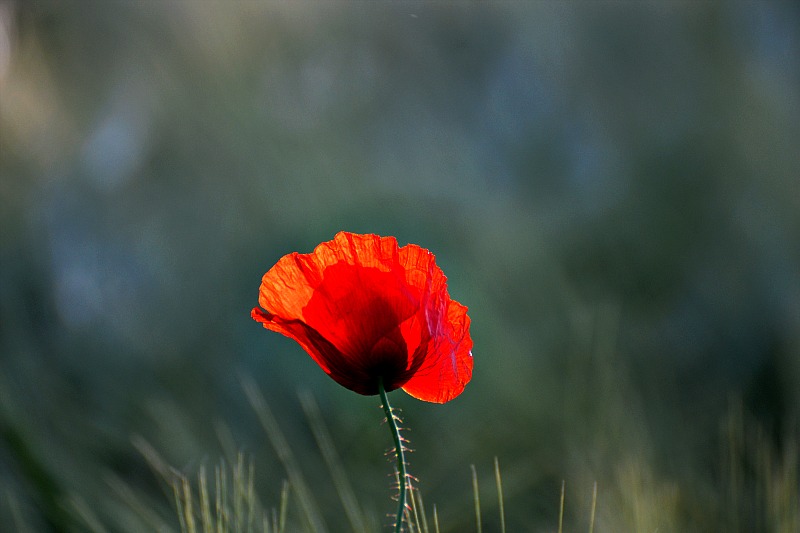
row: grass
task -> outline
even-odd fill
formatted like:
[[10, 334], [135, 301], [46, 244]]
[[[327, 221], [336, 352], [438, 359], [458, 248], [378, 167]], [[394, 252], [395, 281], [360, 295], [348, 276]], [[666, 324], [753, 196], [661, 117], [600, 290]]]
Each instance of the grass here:
[[[173, 473], [170, 481], [174, 496], [174, 503], [181, 533], [284, 533], [288, 531], [314, 531], [308, 524], [294, 523], [288, 518], [291, 487], [288, 481], [284, 480], [278, 505], [268, 509], [262, 506], [254, 491], [254, 465], [241, 454], [232, 468], [223, 461], [214, 468], [213, 483], [211, 487], [207, 470], [201, 466], [195, 482], [181, 474]], [[428, 517], [420, 490], [411, 489], [405, 530], [411, 533], [440, 533], [437, 513], [434, 505], [432, 524], [434, 528], [429, 527]], [[480, 497], [477, 491], [477, 478], [475, 478], [474, 500], [478, 532], [482, 531], [480, 508]], [[499, 519], [501, 531], [505, 533], [505, 517], [501, 511]], [[502, 493], [498, 484], [498, 494]]]
[[[286, 478], [282, 482], [279, 501], [274, 506], [264, 506], [255, 491], [256, 478], [254, 461], [239, 452], [233, 465], [221, 460], [211, 471], [202, 465], [193, 478], [170, 467], [153, 447], [139, 437], [133, 442], [152, 468], [170, 487], [180, 533], [280, 533], [301, 531], [317, 533], [329, 531], [320, 509], [299, 466], [299, 462], [263, 396], [252, 380], [243, 377], [243, 387], [245, 394], [286, 473]], [[361, 508], [313, 396], [307, 393], [301, 393], [300, 402], [319, 450], [328, 469], [343, 512], [353, 532], [380, 531], [382, 526], [369, 518]], [[409, 483], [403, 530], [409, 533], [441, 533], [438, 511], [435, 504], [430, 514], [424, 504], [422, 493], [413, 484]], [[499, 510], [500, 531], [505, 533], [502, 486], [499, 463], [495, 457], [494, 468]], [[473, 495], [477, 528], [481, 531], [482, 520], [476, 467], [471, 465], [474, 488]], [[172, 531], [167, 527], [157, 527], [158, 531]]]
[[730, 511], [726, 517], [726, 530], [734, 533], [754, 531], [769, 531], [779, 533], [791, 533], [800, 531], [800, 469], [798, 463], [798, 438], [782, 437], [783, 446], [776, 446], [775, 439], [770, 433], [751, 419], [744, 410], [740, 402], [734, 401], [722, 426], [723, 435], [721, 455], [724, 465], [722, 479], [725, 505]]
[[[330, 530], [324, 519], [330, 509], [324, 513], [311, 490], [324, 491], [329, 488], [309, 484], [291, 447], [262, 394], [252, 381], [243, 379], [245, 394], [285, 472], [285, 478], [275, 480], [280, 486], [279, 497], [272, 505], [264, 506], [256, 493], [256, 464], [240, 452], [230, 464], [222, 461], [212, 468], [200, 467], [194, 475], [185, 475], [169, 467], [153, 448], [139, 438], [134, 444], [169, 486], [179, 533], [249, 533], [324, 532]], [[733, 404], [729, 415], [721, 425], [721, 472], [719, 490], [724, 498], [717, 509], [709, 508], [714, 521], [694, 525], [693, 531], [767, 532], [788, 533], [800, 531], [800, 502], [797, 440], [789, 440], [778, 450], [769, 434], [748, 418], [739, 404]], [[675, 484], [659, 482], [642, 458], [634, 458], [616, 468], [616, 482], [610, 486], [593, 482], [590, 490], [577, 492], [589, 496], [586, 514], [574, 516], [569, 528], [565, 524], [565, 511], [579, 509], [582, 503], [567, 497], [567, 481], [561, 481], [557, 509], [553, 509], [552, 532], [586, 531], [590, 533], [610, 531], [684, 531], [678, 510], [682, 492]], [[326, 466], [348, 530], [358, 532], [388, 531], [392, 517], [378, 519], [360, 504], [319, 408], [311, 393], [302, 393], [300, 402], [309, 427]], [[495, 457], [493, 464], [493, 495], [497, 503], [485, 506], [486, 498], [482, 497], [480, 469], [474, 464], [469, 465], [472, 488], [472, 503], [464, 501], [460, 513], [473, 513], [473, 525], [468, 530], [459, 525], [457, 531], [506, 532], [506, 505], [499, 459]], [[412, 485], [409, 492], [403, 531], [410, 533], [443, 533], [456, 530], [442, 521], [439, 506], [426, 507], [421, 490]], [[132, 494], [127, 493], [123, 481], [110, 479], [108, 485], [141, 515], [149, 513], [153, 531], [171, 533], [177, 529], [161, 520]], [[72, 508], [93, 532], [106, 532], [86, 501], [72, 500]]]
[[197, 488], [194, 492], [188, 478], [180, 475], [173, 483], [175, 503], [182, 533], [227, 533], [231, 532], [266, 533], [276, 533], [285, 531], [288, 502], [288, 485], [284, 482], [279, 509], [266, 510], [262, 508], [254, 493], [254, 467], [251, 461], [246, 467], [243, 455], [239, 455], [238, 462], [229, 469], [223, 461], [214, 470], [214, 493], [210, 492], [207, 471], [201, 467], [197, 477]]
[[[287, 474], [287, 478], [282, 481], [279, 501], [272, 507], [263, 506], [255, 491], [255, 463], [239, 453], [233, 466], [222, 461], [213, 468], [213, 477], [205, 467], [200, 467], [195, 480], [167, 466], [155, 450], [142, 440], [137, 441], [136, 445], [151, 465], [170, 485], [181, 533], [280, 533], [300, 531], [317, 533], [328, 530], [318, 505], [312, 494], [291, 448], [262, 394], [251, 380], [244, 378], [243, 387], [246, 395]], [[383, 527], [369, 521], [359, 504], [316, 402], [310, 393], [301, 393], [300, 401], [310, 428], [333, 481], [333, 485], [352, 532], [380, 531]], [[409, 495], [404, 516], [404, 531], [411, 533], [442, 533], [437, 506], [433, 505], [430, 515], [424, 504], [422, 492], [409, 483]], [[493, 466], [494, 482], [497, 500], [497, 517], [490, 530], [506, 533], [505, 505], [499, 459], [495, 456]], [[478, 468], [470, 464], [475, 530], [483, 533], [484, 519], [482, 513]], [[562, 482], [558, 532], [562, 532], [565, 486]], [[593, 532], [597, 487], [595, 483], [589, 533]]]
[[[328, 530], [321, 511], [299, 466], [299, 462], [264, 398], [253, 382], [243, 380], [245, 393], [286, 472], [277, 503], [270, 507], [263, 506], [255, 491], [256, 470], [254, 462], [240, 453], [233, 464], [219, 463], [210, 471], [201, 466], [193, 479], [166, 466], [154, 450], [140, 440], [136, 444], [155, 470], [168, 480], [181, 533], [247, 533], [322, 532]], [[793, 443], [776, 455], [764, 431], [748, 429], [751, 424], [740, 408], [733, 406], [723, 425], [723, 484], [726, 500], [716, 526], [731, 532], [759, 531], [785, 533], [800, 531], [800, 505], [797, 448]], [[608, 506], [625, 506], [612, 494], [600, 494], [597, 482], [592, 484], [590, 510], [584, 531], [678, 531], [674, 523], [664, 519], [664, 512], [671, 513], [675, 498], [674, 491], [661, 492], [639, 463], [633, 461], [619, 471], [620, 483], [634, 502], [626, 512]], [[317, 445], [328, 469], [344, 515], [352, 532], [388, 530], [388, 521], [381, 524], [371, 521], [360, 505], [313, 396], [305, 393], [300, 395], [300, 402]], [[489, 524], [484, 523], [478, 467], [470, 465], [475, 532], [482, 533], [487, 525], [490, 531], [506, 532], [505, 500], [499, 460], [495, 456], [493, 468], [497, 515]], [[421, 491], [411, 485], [405, 513], [404, 531], [411, 533], [440, 533], [444, 530], [436, 504], [427, 512]], [[562, 480], [556, 521], [558, 533], [563, 533], [566, 502], [566, 482]], [[87, 507], [84, 514], [87, 521], [94, 520]], [[91, 530], [104, 531], [97, 523]]]
[[[176, 474], [171, 481], [174, 494], [174, 500], [181, 533], [283, 533], [293, 531], [295, 526], [287, 530], [287, 518], [290, 496], [290, 483], [284, 480], [278, 505], [270, 509], [263, 509], [254, 491], [254, 466], [252, 461], [246, 461], [244, 455], [239, 454], [235, 465], [231, 467], [222, 462], [215, 466], [213, 492], [209, 487], [208, 475], [205, 468], [200, 468], [195, 486], [187, 476]], [[410, 492], [407, 527], [408, 533], [440, 533], [436, 507], [433, 508], [433, 529], [429, 528], [427, 515], [420, 491], [415, 489]], [[481, 533], [483, 529], [477, 471], [474, 465], [470, 465], [473, 483], [473, 501], [476, 520], [476, 531]], [[505, 533], [505, 517], [503, 509], [502, 482], [498, 462], [495, 457], [495, 476], [499, 507], [499, 532]], [[562, 533], [563, 499], [563, 483], [558, 532]], [[594, 532], [594, 504], [588, 533]], [[595, 483], [593, 491], [593, 504], [596, 500], [597, 487]]]

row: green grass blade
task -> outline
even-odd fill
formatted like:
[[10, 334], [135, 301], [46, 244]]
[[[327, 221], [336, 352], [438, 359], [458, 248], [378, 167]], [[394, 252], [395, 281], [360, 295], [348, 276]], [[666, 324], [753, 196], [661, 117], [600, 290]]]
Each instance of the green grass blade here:
[[299, 395], [301, 403], [316, 442], [332, 478], [338, 495], [353, 531], [363, 533], [368, 531], [359, 505], [353, 489], [342, 465], [342, 461], [337, 453], [330, 434], [321, 414], [317, 403], [312, 395], [307, 391], [302, 391]]
[[474, 464], [470, 465], [472, 476], [472, 480], [474, 499], [474, 503], [476, 522], [477, 533], [482, 533], [482, 525], [480, 505], [480, 501], [478, 481], [476, 469]]
[[204, 467], [201, 465], [198, 475], [198, 482], [200, 501], [200, 510], [204, 533], [213, 533], [214, 526], [211, 515], [210, 499], [209, 495], [206, 471]]
[[310, 529], [316, 533], [326, 533], [327, 529], [318, 511], [318, 507], [306, 483], [293, 453], [271, 410], [252, 379], [247, 376], [242, 376], [242, 385], [245, 393], [278, 457], [285, 469], [292, 487], [296, 493], [303, 515]]
[[[429, 533], [429, 529], [427, 521], [426, 513], [423, 501], [421, 492], [417, 489], [412, 491], [412, 496], [416, 493], [416, 504], [419, 508], [419, 513], [421, 517], [422, 521], [422, 529], [423, 533]], [[419, 520], [418, 522], [418, 530], [419, 528]]]
[[289, 481], [284, 480], [282, 487], [281, 493], [280, 506], [280, 511], [277, 522], [277, 527], [275, 528], [277, 533], [283, 533], [285, 530], [286, 520], [288, 507], [289, 491]]
[[565, 480], [562, 480], [561, 488], [560, 501], [559, 511], [558, 526], [558, 533], [563, 533], [563, 518], [564, 514], [565, 494]]
[[499, 466], [499, 462], [497, 457], [495, 455], [494, 462], [494, 467], [496, 484], [498, 496], [498, 500], [500, 519], [501, 529], [501, 533], [505, 533], [506, 531], [504, 509], [504, 502], [502, 486], [502, 481]]

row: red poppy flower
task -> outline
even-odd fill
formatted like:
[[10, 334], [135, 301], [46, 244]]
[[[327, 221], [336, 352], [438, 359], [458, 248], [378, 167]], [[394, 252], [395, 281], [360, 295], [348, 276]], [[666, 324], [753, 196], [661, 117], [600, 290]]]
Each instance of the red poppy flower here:
[[292, 253], [283, 257], [263, 276], [259, 298], [260, 309], [255, 307], [250, 314], [266, 328], [280, 333], [297, 341], [326, 373], [343, 386], [362, 395], [377, 395], [381, 379], [387, 392], [399, 388], [421, 400], [444, 403], [459, 395], [471, 378], [473, 365], [467, 308], [449, 297], [445, 277], [431, 252], [413, 244], [399, 247], [395, 238], [339, 232], [332, 241], [320, 243], [311, 254]]

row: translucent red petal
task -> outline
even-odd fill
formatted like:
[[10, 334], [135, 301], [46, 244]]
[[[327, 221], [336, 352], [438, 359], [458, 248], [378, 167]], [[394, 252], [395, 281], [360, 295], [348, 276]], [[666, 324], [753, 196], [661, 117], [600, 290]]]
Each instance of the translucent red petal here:
[[283, 257], [263, 276], [259, 298], [260, 309], [253, 309], [252, 316], [266, 328], [283, 334], [297, 341], [331, 378], [352, 391], [368, 395], [378, 393], [378, 383], [381, 378], [387, 391], [402, 387], [406, 392], [422, 400], [441, 403], [451, 400], [461, 393], [472, 376], [471, 340], [466, 308], [449, 298], [444, 275], [430, 252], [413, 244], [399, 248], [395, 238], [339, 232], [332, 241], [322, 243], [310, 254], [293, 253]]

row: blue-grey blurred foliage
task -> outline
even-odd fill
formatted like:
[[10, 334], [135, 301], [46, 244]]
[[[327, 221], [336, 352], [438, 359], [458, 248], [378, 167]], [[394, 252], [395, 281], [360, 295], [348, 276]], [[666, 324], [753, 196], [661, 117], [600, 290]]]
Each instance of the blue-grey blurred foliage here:
[[358, 396], [336, 385], [293, 343], [250, 320], [261, 276], [283, 253], [308, 251], [340, 230], [386, 234], [430, 248], [448, 277], [450, 294], [471, 309], [475, 378], [460, 398], [443, 406], [423, 404], [399, 392], [391, 395], [410, 427], [411, 465], [428, 504], [437, 503], [441, 524], [457, 532], [473, 523], [469, 464], [478, 466], [488, 530], [495, 512], [492, 461], [500, 457], [510, 531], [555, 529], [561, 480], [567, 483], [566, 523], [584, 531], [593, 481], [599, 481], [598, 527], [611, 531], [653, 498], [661, 531], [715, 530], [726, 511], [721, 427], [732, 399], [758, 420], [777, 451], [795, 434], [800, 392], [800, 8], [791, 2], [535, 3], [72, 2], [4, 0], [0, 10], [0, 521], [27, 523], [33, 531], [81, 531], [81, 507], [112, 531], [135, 531], [145, 523], [120, 495], [120, 481], [174, 528], [168, 493], [131, 441], [139, 435], [188, 475], [238, 449], [254, 456], [262, 500], [275, 504], [285, 475], [241, 390], [241, 374], [255, 378], [295, 450], [332, 531], [345, 529], [338, 502], [298, 401], [298, 388], [314, 391], [364, 511], [379, 519], [390, 512], [390, 465], [381, 455], [390, 442], [376, 398]]

